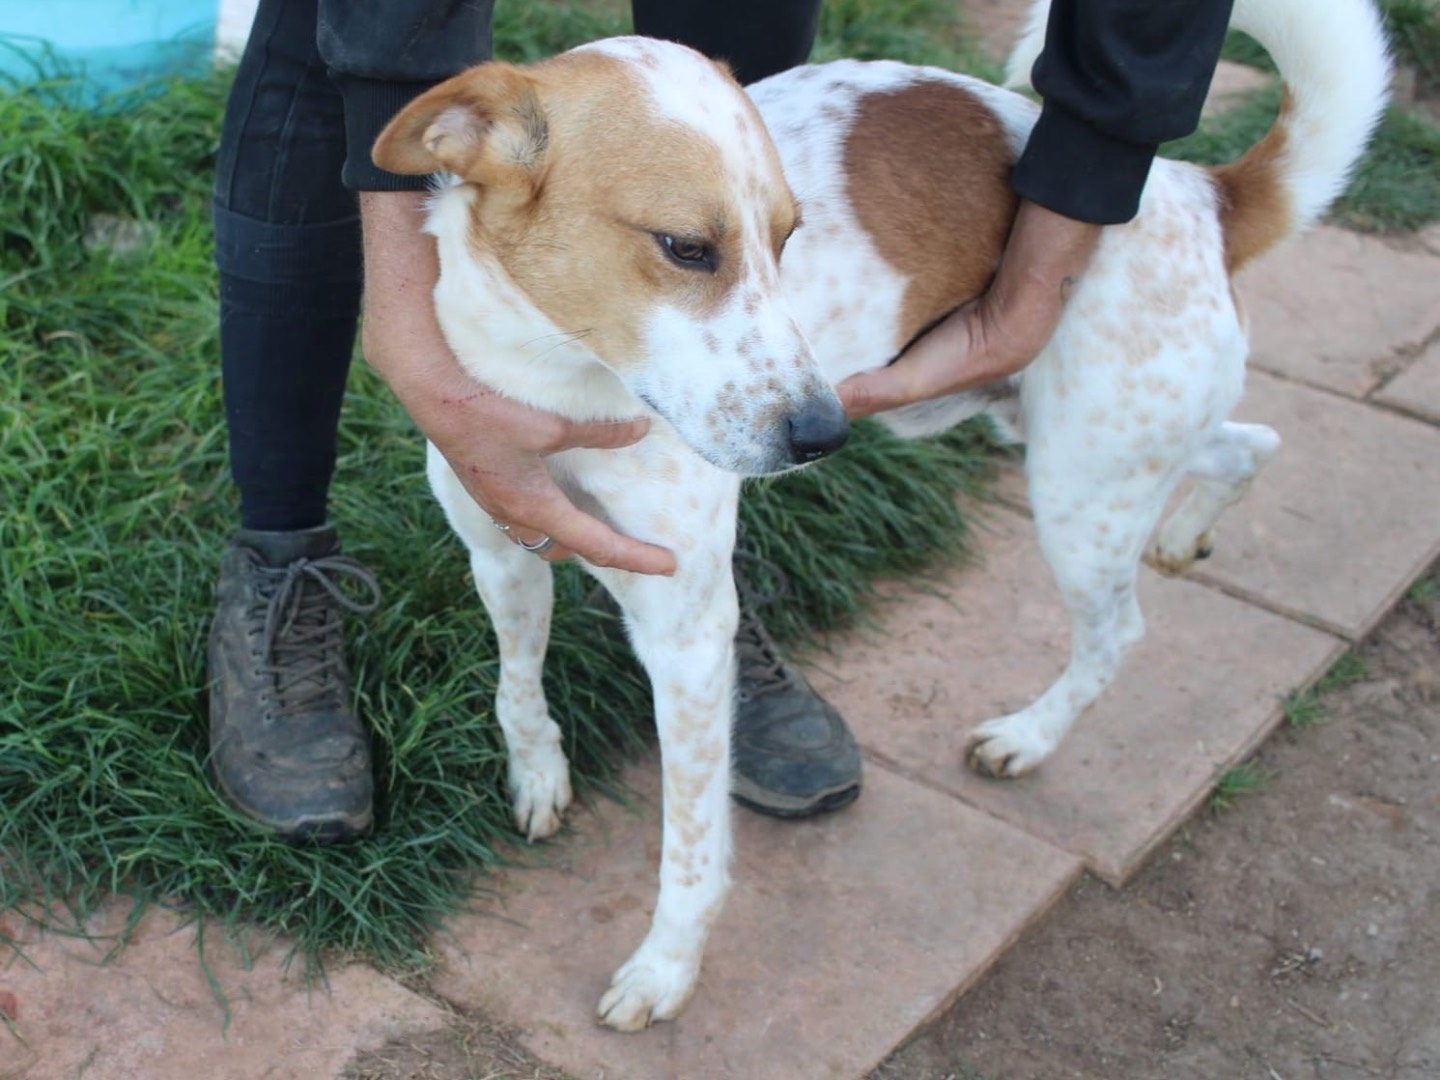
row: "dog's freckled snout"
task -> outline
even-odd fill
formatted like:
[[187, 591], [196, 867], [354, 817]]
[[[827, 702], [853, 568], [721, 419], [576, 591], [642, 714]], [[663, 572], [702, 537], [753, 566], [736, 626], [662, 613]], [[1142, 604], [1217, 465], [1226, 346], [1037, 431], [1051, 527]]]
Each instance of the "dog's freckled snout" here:
[[791, 460], [798, 464], [812, 462], [842, 447], [849, 437], [849, 424], [838, 399], [832, 395], [811, 400], [798, 410], [787, 415], [786, 422]]

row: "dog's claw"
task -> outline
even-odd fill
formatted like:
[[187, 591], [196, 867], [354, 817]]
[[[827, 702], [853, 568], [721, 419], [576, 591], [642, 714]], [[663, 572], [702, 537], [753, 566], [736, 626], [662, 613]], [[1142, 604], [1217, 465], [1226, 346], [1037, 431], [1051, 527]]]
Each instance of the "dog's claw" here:
[[693, 992], [698, 976], [698, 967], [690, 967], [671, 961], [653, 962], [646, 957], [646, 949], [643, 945], [615, 974], [610, 986], [598, 1004], [597, 1015], [600, 1022], [619, 1031], [630, 1032], [642, 1030], [654, 1021], [672, 1019], [681, 1011]]
[[523, 766], [512, 760], [509, 781], [509, 788], [516, 827], [532, 841], [548, 838], [559, 830], [563, 815], [573, 798], [568, 765], [563, 755], [557, 749], [553, 760]]
[[980, 775], [995, 779], [1012, 779], [1028, 773], [1044, 761], [1054, 749], [1055, 740], [1048, 740], [1037, 732], [1034, 725], [1021, 713], [988, 721], [978, 726], [967, 739], [964, 748], [964, 757], [969, 766]]

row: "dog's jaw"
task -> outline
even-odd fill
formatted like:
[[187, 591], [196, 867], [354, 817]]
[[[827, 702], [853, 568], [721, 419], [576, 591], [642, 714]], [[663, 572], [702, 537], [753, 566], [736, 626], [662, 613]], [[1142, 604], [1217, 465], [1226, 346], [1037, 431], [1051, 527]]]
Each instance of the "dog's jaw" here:
[[497, 257], [473, 243], [470, 218], [474, 189], [452, 180], [441, 185], [432, 200], [426, 229], [437, 239], [441, 271], [435, 294], [437, 318], [463, 369], [477, 380], [509, 398], [576, 420], [621, 419], [644, 414], [644, 407], [586, 345], [587, 327], [561, 328], [540, 311], [511, 278]]

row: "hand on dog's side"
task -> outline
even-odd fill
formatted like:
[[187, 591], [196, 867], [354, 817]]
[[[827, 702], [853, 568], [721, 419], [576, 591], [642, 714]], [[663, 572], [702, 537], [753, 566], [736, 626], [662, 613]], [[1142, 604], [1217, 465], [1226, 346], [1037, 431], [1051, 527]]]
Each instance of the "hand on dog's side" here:
[[646, 574], [674, 574], [675, 558], [668, 550], [623, 536], [596, 518], [577, 509], [554, 482], [542, 459], [547, 455], [574, 448], [614, 449], [636, 443], [648, 432], [649, 420], [577, 422], [509, 400], [468, 376], [458, 364], [435, 319], [432, 295], [439, 271], [433, 239], [421, 232], [425, 195], [412, 191], [362, 194], [366, 280], [363, 352], [427, 437], [441, 451], [472, 498], [496, 521], [510, 525], [512, 537], [531, 544], [548, 535], [555, 543], [540, 556], [554, 562], [577, 554], [591, 563]]
[[911, 404], [969, 390], [1018, 373], [1038, 355], [1052, 337], [1070, 293], [1088, 265], [1100, 235], [1100, 226], [1072, 220], [1029, 201], [1022, 201], [996, 276], [985, 294], [956, 310], [916, 340], [888, 367], [851, 376], [836, 388], [848, 416], [855, 418], [892, 410]]

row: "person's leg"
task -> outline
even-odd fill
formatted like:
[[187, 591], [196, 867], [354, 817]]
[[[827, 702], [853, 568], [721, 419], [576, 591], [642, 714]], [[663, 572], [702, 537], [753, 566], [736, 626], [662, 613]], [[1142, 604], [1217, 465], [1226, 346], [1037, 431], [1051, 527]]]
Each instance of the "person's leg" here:
[[335, 461], [338, 420], [362, 295], [357, 197], [340, 184], [345, 147], [342, 104], [316, 51], [317, 0], [262, 0], [227, 106], [217, 162], [214, 212], [223, 382], [232, 472], [241, 496], [241, 525], [222, 558], [210, 644], [211, 769], [221, 791], [236, 808], [282, 835], [341, 839], [365, 830], [371, 821], [372, 781], [367, 733], [353, 713], [343, 653], [342, 608], [354, 606], [332, 584], [337, 575], [357, 576], [375, 592], [374, 578], [339, 552], [338, 537], [326, 522], [326, 499]]
[[731, 0], [722, 4], [711, 0], [631, 0], [636, 33], [681, 43], [727, 63], [743, 85], [804, 63], [815, 41], [822, 0]]
[[360, 224], [356, 196], [340, 183], [345, 150], [343, 101], [329, 80], [315, 45], [316, 0], [263, 0], [227, 106], [218, 157], [214, 207], [216, 259], [220, 274], [222, 368], [232, 470], [240, 495], [243, 528], [283, 532], [325, 524], [327, 491], [334, 467], [336, 428], [355, 336], [361, 296]]
[[[733, 794], [737, 801], [756, 811], [783, 817], [805, 817], [846, 806], [859, 795], [862, 770], [859, 748], [839, 712], [815, 692], [803, 675], [785, 662], [755, 610], [765, 602], [751, 582], [752, 570], [767, 571], [744, 547], [743, 535], [737, 541], [735, 568], [741, 603], [741, 621], [735, 642], [740, 676], [733, 739]], [[729, 63], [741, 83], [748, 83], [805, 62], [815, 38], [822, 0], [738, 0], [723, 4], [708, 0], [631, 0], [637, 34], [676, 41]]]

